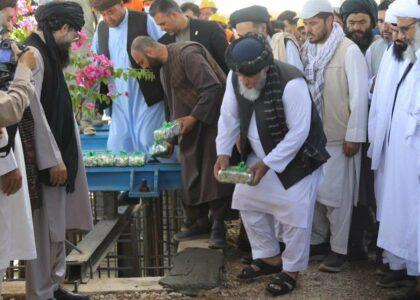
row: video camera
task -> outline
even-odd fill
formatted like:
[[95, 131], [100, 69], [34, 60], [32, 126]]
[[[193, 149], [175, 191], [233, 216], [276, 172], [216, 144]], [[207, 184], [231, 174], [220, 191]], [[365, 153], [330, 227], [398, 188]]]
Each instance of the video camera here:
[[[0, 90], [6, 91], [10, 85], [10, 82], [14, 79], [15, 69], [16, 71], [17, 62], [15, 58], [15, 55], [12, 49], [12, 44], [16, 42], [9, 39], [5, 39], [0, 42]], [[29, 49], [23, 45], [16, 44], [23, 54]]]

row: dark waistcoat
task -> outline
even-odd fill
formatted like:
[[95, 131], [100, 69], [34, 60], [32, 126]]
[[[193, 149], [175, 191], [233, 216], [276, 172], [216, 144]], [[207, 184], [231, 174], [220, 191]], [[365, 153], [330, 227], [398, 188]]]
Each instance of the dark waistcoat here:
[[[286, 190], [313, 172], [328, 160], [329, 155], [326, 149], [326, 138], [323, 129], [321, 120], [313, 103], [312, 103], [310, 132], [305, 142], [294, 158], [288, 165], [282, 173], [276, 173], [278, 177]], [[276, 116], [268, 115], [264, 105], [265, 97], [264, 90], [258, 100], [253, 102], [246, 99], [239, 93], [238, 77], [234, 74], [232, 78], [235, 94], [239, 105], [241, 150], [242, 160], [245, 161], [252, 150], [249, 141], [247, 137], [250, 123], [253, 114], [255, 111], [258, 131], [262, 146], [266, 155], [267, 155], [277, 146], [278, 142], [274, 140], [270, 131], [270, 122], [282, 122]], [[280, 76], [280, 83], [279, 88], [283, 91], [289, 81], [299, 78], [303, 78], [303, 76], [297, 69], [292, 66], [276, 61], [275, 65]], [[272, 116], [274, 120], [268, 121]], [[283, 128], [287, 131], [289, 129]]]

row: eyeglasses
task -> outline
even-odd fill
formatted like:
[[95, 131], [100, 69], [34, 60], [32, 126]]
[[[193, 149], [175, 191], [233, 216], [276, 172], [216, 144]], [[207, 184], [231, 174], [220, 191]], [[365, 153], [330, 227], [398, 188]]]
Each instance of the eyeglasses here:
[[410, 28], [414, 26], [417, 22], [418, 21], [414, 21], [414, 22], [406, 26], [400, 27], [396, 27], [392, 28], [392, 31], [396, 33], [400, 33], [404, 35], [410, 30]]

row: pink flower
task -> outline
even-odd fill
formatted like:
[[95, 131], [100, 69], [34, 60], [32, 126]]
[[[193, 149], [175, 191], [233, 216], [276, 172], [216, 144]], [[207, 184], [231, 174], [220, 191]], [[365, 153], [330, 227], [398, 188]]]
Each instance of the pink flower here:
[[80, 32], [77, 32], [79, 39], [75, 41], [72, 45], [72, 49], [73, 51], [77, 51], [79, 49], [83, 46], [87, 39], [87, 34], [82, 31], [78, 31]]
[[89, 111], [93, 111], [95, 108], [95, 107], [94, 103], [90, 102], [89, 102], [85, 104], [85, 108], [89, 110]]

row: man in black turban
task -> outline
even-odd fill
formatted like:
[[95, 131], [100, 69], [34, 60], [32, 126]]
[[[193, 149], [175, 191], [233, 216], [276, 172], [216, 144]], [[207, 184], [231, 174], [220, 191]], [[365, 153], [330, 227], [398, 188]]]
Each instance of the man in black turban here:
[[[375, 220], [371, 217], [375, 214], [370, 211], [375, 202], [373, 172], [370, 167], [371, 163], [367, 155], [369, 144], [365, 143], [362, 146], [361, 170], [359, 192], [359, 199], [357, 207], [353, 209], [349, 242], [348, 259], [351, 261], [368, 259], [368, 252], [365, 243], [365, 233], [368, 227], [374, 227]], [[344, 29], [346, 36], [359, 46], [364, 55], [374, 41], [373, 29], [376, 27], [378, 16], [378, 8], [375, 0], [345, 0], [340, 8], [340, 13], [345, 24]]]
[[[252, 248], [253, 261], [239, 273], [237, 278], [247, 280], [271, 274], [279, 273], [278, 277], [268, 284], [267, 291], [276, 296], [288, 294], [295, 289], [298, 274], [306, 269], [308, 264], [312, 220], [320, 172], [319, 168], [329, 157], [326, 148], [326, 140], [321, 121], [315, 107], [312, 103], [308, 87], [303, 75], [299, 70], [291, 65], [274, 60], [270, 46], [264, 37], [248, 35], [231, 43], [226, 53], [226, 62], [232, 71], [227, 79], [226, 88], [218, 124], [218, 135], [216, 141], [218, 159], [214, 168], [214, 174], [217, 178], [220, 171], [226, 169], [229, 165], [230, 150], [239, 138], [242, 158], [254, 175], [251, 183], [236, 185], [231, 208], [239, 210]], [[280, 253], [277, 228], [282, 228], [282, 237], [286, 245], [285, 251]]]
[[344, 22], [344, 30], [347, 36], [357, 44], [362, 52], [365, 53], [373, 41], [373, 30], [376, 26], [378, 14], [377, 3], [373, 0], [345, 0], [340, 8], [340, 14]]
[[24, 43], [35, 48], [38, 68], [32, 73], [37, 93], [31, 101], [30, 108], [25, 114], [19, 127], [23, 140], [28, 176], [28, 183], [31, 199], [37, 258], [27, 263], [26, 278], [26, 297], [31, 300], [60, 299], [89, 299], [89, 296], [71, 293], [60, 287], [66, 273], [65, 248], [65, 234], [67, 229], [90, 230], [93, 226], [86, 178], [84, 170], [78, 132], [73, 113], [70, 94], [62, 71], [70, 62], [70, 45], [76, 40], [84, 22], [83, 10], [78, 3], [67, 1], [54, 1], [39, 6], [35, 14], [38, 28]]
[[266, 7], [261, 6], [257, 5], [252, 6], [248, 7], [238, 10], [231, 14], [230, 19], [230, 23], [232, 28], [236, 29], [240, 36], [244, 35], [250, 31], [255, 32], [255, 30], [250, 30], [249, 26], [250, 27], [254, 27], [258, 29], [258, 34], [262, 34], [266, 37], [272, 35], [272, 30], [270, 26], [270, 16]]

